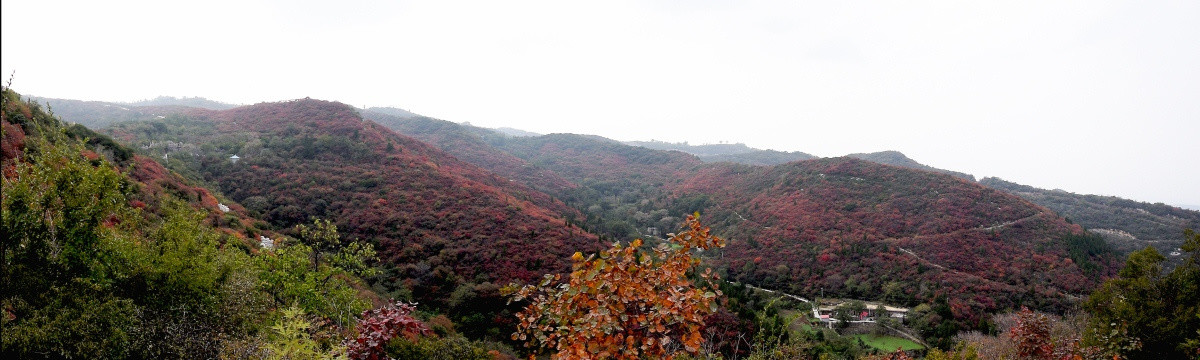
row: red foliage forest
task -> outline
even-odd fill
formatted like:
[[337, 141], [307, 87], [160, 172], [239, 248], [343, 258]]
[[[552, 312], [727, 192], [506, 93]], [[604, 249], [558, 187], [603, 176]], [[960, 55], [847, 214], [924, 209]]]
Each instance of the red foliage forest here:
[[[980, 326], [985, 313], [1025, 305], [1045, 310], [1062, 310], [1112, 273], [1119, 263], [1113, 254], [1086, 252], [1071, 239], [1085, 236], [1083, 229], [1048, 210], [1014, 196], [948, 175], [846, 158], [808, 160], [769, 167], [726, 163], [704, 164], [692, 155], [623, 145], [604, 138], [563, 133], [530, 138], [506, 138], [492, 143], [499, 149], [556, 173], [582, 187], [556, 194], [582, 208], [600, 202], [608, 209], [619, 208], [629, 192], [642, 196], [638, 214], [658, 208], [703, 212], [711, 225], [731, 242], [727, 249], [710, 257], [736, 280], [811, 296], [826, 295], [880, 300], [909, 305], [943, 299], [963, 325]], [[603, 235], [612, 216], [629, 218], [618, 209], [587, 214]]]
[[[285, 229], [314, 217], [335, 220], [344, 237], [374, 241], [382, 261], [392, 265], [382, 281], [385, 291], [408, 292], [421, 302], [443, 299], [464, 283], [528, 281], [550, 272], [563, 272], [571, 268], [567, 258], [575, 251], [595, 251], [602, 248], [596, 236], [567, 224], [564, 215], [575, 211], [548, 195], [483, 170], [414, 139], [397, 134], [377, 124], [362, 119], [353, 108], [339, 103], [307, 99], [276, 103], [267, 103], [221, 111], [193, 110], [177, 121], [119, 124], [111, 132], [131, 143], [145, 143], [157, 139], [198, 145], [197, 155], [176, 152], [171, 154], [228, 197], [255, 211], [277, 228]], [[228, 159], [235, 153], [241, 159], [235, 164]]]
[[[171, 139], [200, 147], [187, 165], [222, 192], [281, 228], [315, 217], [333, 218], [348, 237], [375, 240], [385, 261], [397, 265], [382, 282], [386, 288], [430, 295], [421, 301], [441, 299], [461, 285], [534, 278], [543, 273], [564, 273], [570, 266], [563, 261], [576, 251], [591, 252], [602, 248], [594, 233], [625, 239], [699, 209], [730, 246], [707, 256], [734, 280], [800, 294], [850, 297], [913, 305], [941, 299], [964, 326], [981, 326], [985, 313], [1023, 305], [1044, 310], [1063, 310], [1117, 267], [1116, 258], [1076, 244], [1084, 229], [1028, 201], [952, 176], [846, 158], [808, 160], [768, 167], [720, 163], [706, 164], [689, 154], [628, 146], [601, 137], [564, 134], [517, 138], [487, 137], [462, 126], [426, 118], [388, 123], [443, 148], [439, 149], [361, 118], [354, 108], [337, 103], [306, 99], [219, 111], [193, 110], [163, 130], [146, 124], [115, 127], [112, 132], [132, 142]], [[236, 152], [243, 160], [232, 165], [226, 157]]]
[[364, 118], [437, 147], [458, 158], [492, 172], [500, 176], [514, 180], [537, 190], [551, 194], [560, 193], [578, 186], [555, 173], [500, 150], [487, 143], [485, 135], [502, 136], [489, 130], [460, 125], [447, 121], [423, 117], [403, 118], [372, 111], [363, 111]]
[[883, 300], [901, 304], [914, 304], [945, 297], [957, 318], [978, 326], [982, 314], [1023, 304], [1062, 311], [1073, 301], [1089, 291], [1118, 266], [1115, 258], [1099, 256], [1086, 259], [1100, 264], [1094, 274], [1084, 271], [1069, 255], [1071, 245], [1062, 239], [1085, 231], [1047, 210], [1014, 196], [947, 175], [888, 166], [847, 158], [801, 161], [769, 168], [721, 165], [707, 167], [674, 191], [679, 196], [695, 193], [709, 194], [715, 203], [709, 213], [736, 212], [732, 220], [726, 215], [729, 245], [717, 262], [726, 265], [732, 278], [801, 294], [818, 294]]

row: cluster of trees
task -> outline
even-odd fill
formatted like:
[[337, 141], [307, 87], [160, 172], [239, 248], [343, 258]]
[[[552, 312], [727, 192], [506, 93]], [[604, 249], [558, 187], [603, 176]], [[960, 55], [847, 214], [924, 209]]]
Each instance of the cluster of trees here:
[[1192, 356], [1200, 356], [1200, 235], [1189, 229], [1185, 233], [1185, 241], [1181, 246], [1186, 255], [1183, 263], [1168, 272], [1164, 272], [1165, 258], [1152, 246], [1131, 254], [1116, 278], [1111, 279], [1098, 288], [1082, 306], [1094, 317], [1086, 335], [1093, 342], [1107, 350], [1125, 355], [1131, 358], [1166, 358]]

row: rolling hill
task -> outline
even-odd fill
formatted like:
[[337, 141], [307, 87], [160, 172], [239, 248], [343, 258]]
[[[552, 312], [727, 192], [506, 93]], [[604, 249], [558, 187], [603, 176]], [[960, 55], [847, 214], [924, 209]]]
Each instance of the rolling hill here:
[[[618, 239], [655, 238], [673, 230], [681, 215], [701, 210], [708, 224], [731, 240], [729, 247], [708, 257], [734, 279], [807, 295], [824, 294], [914, 304], [941, 301], [954, 310], [954, 319], [964, 327], [983, 327], [984, 314], [1020, 305], [1063, 311], [1117, 267], [1117, 256], [1099, 240], [1047, 209], [1006, 193], [979, 185], [963, 174], [928, 169], [898, 153], [858, 154], [873, 161], [844, 158], [802, 160], [769, 166], [707, 161], [692, 154], [629, 145], [596, 136], [565, 134], [513, 137], [485, 129], [417, 116], [404, 117], [354, 109], [341, 104], [306, 99], [217, 111], [186, 108], [173, 117], [113, 126], [110, 132], [129, 143], [165, 155], [183, 174], [191, 173], [274, 224], [286, 227], [313, 215], [334, 218], [352, 236], [379, 241], [392, 263], [401, 264], [385, 287], [391, 290], [447, 294], [455, 286], [504, 279], [525, 279], [566, 267], [562, 260], [573, 250], [597, 248], [595, 234]], [[242, 161], [231, 165], [227, 156], [238, 153]], [[179, 145], [173, 148], [154, 145], [168, 141]]]
[[[279, 229], [307, 222], [313, 217], [333, 219], [344, 236], [375, 242], [381, 260], [390, 265], [386, 275], [374, 281], [382, 292], [438, 305], [459, 287], [532, 280], [544, 274], [568, 270], [568, 258], [574, 251], [594, 251], [601, 246], [596, 236], [569, 225], [567, 219], [575, 211], [548, 195], [474, 166], [431, 146], [361, 118], [356, 109], [340, 103], [303, 99], [285, 102], [259, 104], [220, 111], [192, 109], [165, 119], [117, 124], [106, 130], [122, 142], [147, 150], [156, 157], [167, 156], [169, 166], [194, 175]], [[165, 141], [181, 145], [174, 147], [155, 147]], [[498, 296], [496, 287], [485, 289], [489, 296]]]
[[[309, 262], [307, 248], [277, 233], [237, 204], [163, 167], [159, 163], [79, 124], [65, 124], [34, 103], [5, 88], [2, 109], [3, 234], [0, 244], [0, 294], [0, 310], [3, 314], [0, 339], [0, 358], [219, 358], [255, 342], [270, 342], [266, 335], [279, 317], [277, 309], [287, 306], [327, 320], [326, 329], [352, 325], [355, 314], [371, 308], [379, 299], [354, 272], [325, 262]], [[278, 266], [289, 261], [299, 267]]]
[[[1185, 209], [1163, 210], [1165, 205], [1144, 203], [1133, 200], [1038, 189], [993, 178], [979, 179], [981, 184], [1003, 190], [1050, 209], [1105, 237], [1112, 246], [1125, 253], [1148, 246], [1154, 246], [1165, 254], [1174, 253], [1183, 240], [1182, 229], [1198, 227], [1199, 211]], [[578, 186], [557, 174], [507, 153], [499, 148], [510, 142], [495, 134], [500, 130], [478, 128], [425, 117], [398, 108], [373, 108], [361, 111], [364, 117], [441, 148], [459, 158], [540, 191], [568, 199], [578, 198], [570, 190]], [[37, 101], [47, 102], [65, 121], [102, 128], [114, 123], [151, 119], [189, 111], [188, 104], [217, 109], [232, 106], [197, 98], [178, 99], [167, 97], [136, 103], [111, 103], [32, 97]], [[627, 142], [627, 144], [662, 150], [676, 150], [695, 155], [703, 162], [729, 162], [754, 165], [774, 165], [816, 158], [804, 153], [754, 149], [741, 144], [690, 145], [651, 141]], [[970, 174], [935, 168], [919, 163], [896, 151], [857, 153], [846, 156], [888, 165], [945, 173], [966, 179], [975, 179]], [[507, 137], [533, 137], [539, 134], [521, 132]], [[619, 232], [640, 233], [632, 230]], [[1168, 256], [1177, 261], [1178, 256]]]
[[984, 313], [1020, 305], [1063, 310], [1116, 269], [1119, 259], [1098, 240], [1053, 213], [1014, 196], [952, 176], [889, 166], [848, 158], [834, 158], [790, 163], [768, 168], [711, 166], [674, 191], [680, 198], [704, 193], [711, 198], [707, 213], [721, 220], [730, 244], [716, 261], [726, 265], [731, 277], [768, 287], [811, 296], [821, 293], [913, 304], [944, 298], [962, 319], [976, 326]]
[[1006, 191], [1048, 208], [1102, 236], [1123, 254], [1151, 246], [1156, 248], [1174, 262], [1181, 260], [1178, 249], [1184, 241], [1183, 229], [1200, 229], [1200, 211], [1189, 210], [1159, 203], [1155, 204], [1108, 196], [1076, 194], [1060, 190], [1046, 190], [1009, 182], [998, 178], [991, 177], [980, 180], [983, 185]]
[[986, 313], [1021, 305], [1064, 311], [1117, 268], [1119, 259], [1104, 242], [1047, 209], [1001, 191], [982, 186], [968, 178], [848, 158], [818, 159], [768, 166], [703, 162], [695, 155], [628, 145], [595, 136], [553, 134], [537, 137], [490, 139], [493, 147], [555, 173], [580, 186], [558, 195], [588, 215], [587, 223], [599, 233], [620, 238], [642, 237], [672, 230], [664, 221], [685, 212], [701, 211], [709, 225], [730, 239], [728, 248], [710, 255], [711, 262], [723, 267], [733, 279], [812, 296], [819, 294], [884, 300], [915, 305], [940, 299], [954, 309], [957, 320], [967, 327], [981, 326]]
[[850, 157], [873, 162], [888, 165], [937, 172], [951, 175], [972, 181], [975, 181], [975, 177], [969, 174], [948, 170], [936, 168], [922, 164], [897, 151], [884, 151], [872, 153], [858, 153], [846, 155]]
[[544, 170], [525, 161], [495, 148], [487, 142], [486, 136], [496, 137], [500, 135], [488, 130], [461, 125], [442, 120], [419, 116], [398, 116], [371, 110], [361, 112], [364, 118], [437, 147], [458, 158], [490, 171], [503, 177], [511, 179], [543, 192], [557, 194], [577, 186], [552, 172]]
[[772, 150], [766, 150], [751, 148], [742, 143], [732, 144], [716, 144], [690, 145], [686, 143], [673, 143], [657, 141], [629, 141], [625, 144], [660, 150], [675, 150], [695, 155], [705, 162], [728, 162], [752, 165], [776, 165], [794, 161], [814, 159], [818, 157], [802, 152], [787, 152]]

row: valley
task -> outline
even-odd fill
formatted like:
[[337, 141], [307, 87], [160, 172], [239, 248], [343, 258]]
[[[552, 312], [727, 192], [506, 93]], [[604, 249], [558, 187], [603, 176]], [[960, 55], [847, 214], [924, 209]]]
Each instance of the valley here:
[[[161, 99], [143, 104], [105, 104], [47, 99], [86, 145], [93, 163], [115, 162], [137, 187], [138, 210], [153, 215], [170, 206], [161, 197], [178, 197], [205, 214], [197, 219], [259, 263], [270, 264], [272, 253], [307, 244], [313, 270], [347, 268], [324, 279], [343, 278], [341, 301], [356, 304], [358, 310], [340, 313], [338, 331], [348, 331], [357, 312], [396, 300], [419, 303], [429, 324], [439, 323], [447, 340], [459, 335], [479, 350], [493, 342], [507, 346], [500, 354], [517, 355], [520, 343], [508, 342], [522, 308], [509, 299], [512, 286], [546, 284], [546, 276], [576, 274], [585, 255], [628, 244], [647, 253], [670, 247], [680, 223], [696, 213], [724, 246], [688, 253], [724, 282], [721, 310], [709, 315], [731, 333], [710, 333], [713, 350], [735, 358], [750, 355], [751, 347], [728, 348], [739, 337], [796, 337], [822, 346], [862, 338], [808, 329], [792, 335], [765, 322], [781, 322], [779, 310], [828, 327], [875, 324], [875, 316], [832, 321], [854, 303], [885, 304], [904, 316], [880, 326], [934, 348], [953, 349], [960, 333], [996, 331], [996, 317], [1025, 307], [1056, 315], [1077, 311], [1090, 294], [1118, 275], [1128, 254], [1149, 243], [1169, 255], [1168, 269], [1188, 265], [1183, 230], [1199, 225], [1200, 213], [1163, 205], [1045, 191], [987, 178], [924, 166], [895, 151], [827, 158], [754, 149], [738, 144], [696, 146], [655, 142], [625, 143], [597, 136], [497, 131], [425, 117], [398, 109], [359, 109], [333, 101], [306, 99], [234, 107], [193, 99]], [[25, 165], [7, 149], [25, 146], [9, 133], [40, 134], [38, 128], [6, 117], [6, 175]], [[277, 281], [307, 281], [301, 266], [291, 278], [275, 277], [261, 289], [285, 307], [290, 292]], [[882, 349], [848, 344], [842, 351], [862, 355]], [[809, 298], [858, 299], [818, 305]], [[772, 308], [773, 298], [794, 299], [795, 304]], [[308, 304], [304, 311], [328, 314], [329, 309]], [[280, 242], [280, 250], [264, 246], [261, 237]], [[341, 239], [328, 246], [320, 243], [332, 233]], [[254, 314], [277, 314], [262, 306]], [[361, 257], [340, 254], [353, 248]]]

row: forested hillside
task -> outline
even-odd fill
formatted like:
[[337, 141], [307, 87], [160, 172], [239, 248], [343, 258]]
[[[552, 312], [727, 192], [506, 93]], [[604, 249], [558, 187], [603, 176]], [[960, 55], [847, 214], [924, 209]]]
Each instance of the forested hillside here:
[[728, 222], [716, 226], [726, 229], [730, 242], [719, 263], [726, 264], [732, 278], [802, 294], [820, 294], [879, 299], [902, 304], [947, 301], [961, 327], [980, 327], [988, 312], [1020, 305], [1065, 311], [1075, 299], [1091, 290], [1102, 278], [1113, 275], [1120, 260], [1097, 239], [1087, 237], [1082, 228], [1024, 200], [955, 177], [888, 166], [846, 158], [835, 158], [792, 163], [768, 168], [710, 166], [675, 191], [678, 197], [706, 194], [712, 200], [707, 212]]
[[[1120, 259], [1104, 242], [1042, 207], [955, 176], [844, 158], [802, 161], [773, 166], [756, 166], [724, 163], [706, 164], [690, 154], [631, 146], [599, 137], [554, 134], [537, 137], [472, 137], [489, 141], [493, 147], [562, 176], [580, 187], [557, 194], [588, 215], [586, 223], [600, 233], [618, 237], [645, 236], [679, 212], [701, 211], [716, 230], [730, 239], [726, 250], [710, 255], [710, 261], [725, 268], [732, 279], [794, 293], [884, 300], [901, 304], [940, 302], [953, 309], [950, 329], [986, 328], [989, 313], [1022, 305], [1063, 312], [1117, 268]], [[464, 131], [454, 124], [445, 123], [439, 130]], [[437, 132], [425, 127], [425, 137]], [[397, 130], [414, 131], [410, 124]]]
[[[700, 209], [687, 206], [669, 206], [665, 184], [679, 182], [702, 162], [693, 156], [681, 153], [670, 153], [625, 145], [602, 137], [565, 134], [514, 137], [491, 130], [429, 118], [398, 118], [369, 112], [364, 115], [402, 133], [433, 144], [458, 157], [481, 167], [554, 195], [583, 212], [583, 216], [572, 220], [599, 234], [625, 240], [641, 237], [664, 235], [678, 225], [683, 215]], [[657, 235], [647, 228], [658, 229]]]
[[54, 116], [67, 123], [76, 123], [94, 129], [104, 128], [112, 124], [121, 122], [152, 119], [165, 113], [160, 114], [150, 109], [131, 105], [97, 101], [87, 101], [64, 99], [43, 98], [34, 96], [29, 98], [30, 100], [47, 106]]
[[[36, 105], [5, 89], [3, 161], [4, 185], [3, 354], [11, 357], [264, 358], [301, 351], [312, 357], [505, 358], [544, 346], [561, 356], [614, 354], [634, 343], [646, 354], [773, 358], [863, 357], [890, 351], [853, 336], [820, 329], [828, 320], [785, 314], [780, 307], [804, 314], [818, 305], [783, 302], [753, 288], [763, 287], [808, 297], [853, 299], [835, 309], [838, 317], [879, 324], [871, 332], [903, 334], [956, 356], [1018, 354], [1169, 356], [1194, 348], [1191, 330], [1199, 323], [1183, 315], [1194, 312], [1197, 237], [1193, 236], [1173, 272], [1162, 274], [1162, 257], [1152, 249], [1138, 251], [1118, 275], [1121, 258], [1104, 240], [1046, 208], [959, 176], [850, 158], [814, 159], [769, 166], [704, 161], [695, 155], [628, 145], [600, 137], [566, 134], [519, 136], [417, 116], [403, 117], [358, 110], [336, 102], [305, 99], [216, 110], [187, 107], [150, 107], [151, 118], [120, 118], [100, 134], [80, 125], [65, 126]], [[1036, 313], [1021, 311], [1015, 325], [1003, 315], [1024, 307], [1059, 314], [1080, 310], [1080, 304], [1097, 317], [1059, 335], [1041, 335]], [[1180, 221], [1188, 215], [1172, 208], [1088, 198], [1108, 206]], [[912, 308], [901, 322], [873, 320], [880, 310], [854, 306], [864, 299]], [[711, 231], [689, 216], [685, 231], [671, 236], [686, 215], [699, 211]], [[932, 358], [948, 354], [932, 348], [888, 355], [926, 354]], [[1003, 341], [988, 337], [997, 331], [1023, 334]], [[987, 183], [1035, 194], [1031, 189], [986, 179]], [[1023, 350], [1026, 341], [1046, 341], [1035, 350]], [[528, 334], [532, 348], [513, 351]], [[1126, 306], [1102, 300], [1118, 296], [1131, 302]], [[421, 312], [411, 305], [387, 299], [419, 300]], [[515, 299], [501, 294], [520, 289]]]
[[[354, 109], [341, 103], [306, 99], [277, 103], [266, 103], [221, 111], [196, 110], [163, 120], [123, 123], [108, 130], [123, 142], [153, 149], [156, 156], [167, 156], [171, 166], [196, 175], [277, 227], [289, 227], [314, 217], [332, 219], [347, 237], [376, 243], [381, 261], [390, 265], [375, 283], [377, 290], [399, 298], [410, 298], [435, 306], [475, 306], [469, 299], [448, 300], [453, 292], [466, 290], [485, 298], [498, 296], [496, 285], [515, 280], [530, 281], [546, 273], [562, 272], [570, 267], [566, 260], [575, 251], [596, 251], [600, 245], [596, 236], [570, 225], [566, 219], [575, 211], [545, 194], [482, 170], [430, 146], [361, 118]], [[177, 151], [152, 145], [166, 141], [195, 146], [194, 151]]]
[[500, 137], [501, 135], [488, 130], [455, 124], [447, 121], [417, 116], [398, 116], [380, 112], [375, 108], [363, 112], [363, 117], [401, 133], [435, 146], [458, 158], [490, 171], [500, 176], [515, 180], [520, 183], [546, 193], [557, 194], [577, 186], [554, 173], [533, 165], [521, 159], [499, 150], [488, 143], [485, 137]]
[[990, 176], [979, 181], [983, 185], [1009, 192], [1052, 210], [1073, 221], [1103, 236], [1121, 252], [1126, 253], [1152, 246], [1168, 256], [1172, 263], [1180, 261], [1180, 255], [1170, 255], [1184, 243], [1183, 231], [1189, 228], [1193, 229], [1200, 228], [1200, 212], [1159, 203], [1155, 204], [1130, 200], [1112, 196], [1086, 195], [1057, 190], [1046, 190], [1013, 183]]
[[[283, 237], [252, 218], [239, 206], [162, 168], [156, 162], [79, 125], [65, 126], [32, 101], [26, 101], [7, 88], [3, 95], [3, 241], [0, 245], [0, 311], [0, 355], [5, 358], [235, 358], [279, 354], [287, 341], [305, 346], [314, 356], [333, 349], [355, 324], [358, 313], [373, 307], [379, 300], [358, 276], [366, 274], [374, 257], [368, 245], [342, 243], [335, 233], [325, 232], [328, 246], [314, 249], [311, 236]], [[312, 327], [326, 334], [324, 340], [274, 327], [286, 323]], [[308, 261], [313, 255], [337, 260]], [[309, 316], [322, 318], [321, 323], [310, 323]]]

